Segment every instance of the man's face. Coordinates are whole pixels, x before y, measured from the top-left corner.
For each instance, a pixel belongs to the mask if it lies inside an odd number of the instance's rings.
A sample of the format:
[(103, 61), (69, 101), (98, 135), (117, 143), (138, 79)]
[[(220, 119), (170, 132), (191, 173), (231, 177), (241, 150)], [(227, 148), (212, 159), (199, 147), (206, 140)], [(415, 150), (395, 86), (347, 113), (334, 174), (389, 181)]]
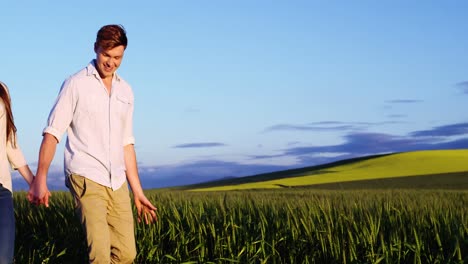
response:
[(122, 61), (125, 49), (123, 45), (121, 45), (111, 49), (105, 50), (100, 47), (95, 47), (96, 57), (96, 66), (99, 73), (102, 79), (108, 78), (112, 78), (114, 73), (119, 67)]

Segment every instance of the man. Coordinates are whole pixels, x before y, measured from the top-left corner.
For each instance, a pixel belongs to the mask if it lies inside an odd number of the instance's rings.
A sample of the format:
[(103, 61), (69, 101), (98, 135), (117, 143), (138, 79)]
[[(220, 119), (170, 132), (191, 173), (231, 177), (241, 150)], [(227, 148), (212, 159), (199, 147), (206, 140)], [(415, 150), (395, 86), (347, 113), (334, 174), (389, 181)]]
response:
[(127, 44), (126, 30), (120, 25), (106, 25), (98, 31), (94, 49), (96, 56), (86, 67), (64, 81), (57, 99), (48, 119), (48, 124), (43, 133), (43, 138), (39, 154), (39, 162), (35, 180), (28, 193), (28, 199), (35, 204), (43, 204), (48, 207), (49, 198), (46, 180), (49, 167), (56, 151), (56, 146), (66, 130), (68, 136), (64, 154), (66, 184), (74, 198), (77, 213), (86, 233), (90, 263), (132, 263), (136, 255), (134, 232), (133, 217), (127, 182), (130, 184), (138, 214), (138, 222), (143, 218), (147, 224), (156, 221), (156, 209), (146, 197), (143, 192), (138, 174), (132, 127), (134, 104), (133, 92), (129, 84), (116, 73), (122, 61)]

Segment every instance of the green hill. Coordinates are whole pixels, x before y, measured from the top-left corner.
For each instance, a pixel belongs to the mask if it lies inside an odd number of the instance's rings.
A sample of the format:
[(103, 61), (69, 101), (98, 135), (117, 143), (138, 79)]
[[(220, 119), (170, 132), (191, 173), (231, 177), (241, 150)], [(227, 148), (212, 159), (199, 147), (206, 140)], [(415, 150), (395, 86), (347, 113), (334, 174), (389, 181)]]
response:
[(304, 187), (313, 188), (342, 189), (371, 188), (452, 188), (463, 189), (468, 188), (468, 150), (432, 150), (430, 151), (420, 151), (371, 156), (345, 160), (323, 165), (263, 174), (246, 177), (222, 180), (206, 183), (188, 186), (183, 189), (197, 191), (214, 191), (260, 189), (270, 189)]

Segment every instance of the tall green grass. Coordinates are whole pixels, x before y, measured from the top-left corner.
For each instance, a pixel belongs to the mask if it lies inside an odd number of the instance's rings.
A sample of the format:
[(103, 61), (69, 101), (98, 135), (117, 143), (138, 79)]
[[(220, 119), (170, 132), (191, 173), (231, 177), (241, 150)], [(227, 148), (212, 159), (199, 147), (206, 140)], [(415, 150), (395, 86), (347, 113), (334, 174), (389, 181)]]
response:
[[(159, 221), (150, 227), (141, 223), (136, 225), (137, 246), (138, 252), (136, 263), (468, 263), (468, 191), (423, 191), (419, 190), (383, 191), (328, 191), (306, 190), (278, 190), (274, 191), (218, 192), (151, 191), (146, 194), (158, 208)], [(72, 200), (68, 193), (54, 192), (50, 208), (37, 208), (28, 204), (25, 198), (25, 193), (17, 192), (14, 197), (17, 223), (16, 263), (86, 263), (86, 248), (81, 228), (74, 214)]]

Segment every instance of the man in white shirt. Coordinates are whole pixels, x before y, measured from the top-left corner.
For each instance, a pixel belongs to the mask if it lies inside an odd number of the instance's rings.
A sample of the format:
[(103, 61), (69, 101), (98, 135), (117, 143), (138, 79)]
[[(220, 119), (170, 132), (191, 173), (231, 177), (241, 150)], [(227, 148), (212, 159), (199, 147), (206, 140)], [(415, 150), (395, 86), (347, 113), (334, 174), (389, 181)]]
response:
[(49, 196), (46, 181), (48, 170), (56, 151), (56, 146), (64, 133), (68, 134), (65, 150), (65, 162), (66, 184), (75, 199), (76, 210), (86, 233), (90, 263), (132, 263), (136, 255), (134, 233), (133, 216), (127, 182), (131, 186), (139, 222), (143, 217), (147, 224), (156, 221), (156, 209), (145, 196), (139, 180), (132, 127), (133, 119), (134, 99), (131, 86), (116, 73), (122, 61), (127, 44), (126, 32), (121, 25), (106, 25), (98, 31), (94, 49), (97, 56), (86, 67), (64, 81), (57, 99), (48, 119), (48, 124), (43, 133), (43, 140), (40, 148), (37, 174), (28, 194), (31, 203), (48, 205)]

